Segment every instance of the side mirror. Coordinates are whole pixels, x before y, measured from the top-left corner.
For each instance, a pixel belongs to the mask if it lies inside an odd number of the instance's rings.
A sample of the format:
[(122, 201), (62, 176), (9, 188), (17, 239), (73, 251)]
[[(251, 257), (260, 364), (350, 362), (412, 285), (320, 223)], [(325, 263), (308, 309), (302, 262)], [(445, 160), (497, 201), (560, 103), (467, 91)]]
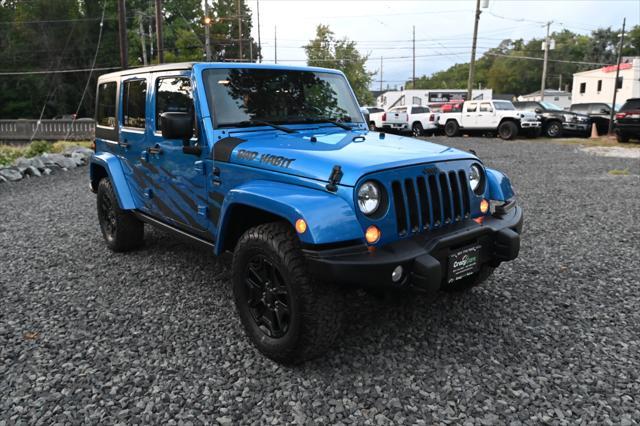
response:
[(536, 108), (535, 108), (534, 112), (540, 114), (538, 113), (542, 113), (542, 109), (538, 107)]
[(610, 114), (611, 111), (607, 109), (604, 109), (604, 108), (600, 110), (600, 113), (605, 114)]
[(165, 112), (160, 115), (162, 133), (162, 137), (166, 139), (178, 139), (182, 140), (185, 146), (189, 144), (189, 141), (193, 135), (193, 115), (189, 113), (179, 112)]

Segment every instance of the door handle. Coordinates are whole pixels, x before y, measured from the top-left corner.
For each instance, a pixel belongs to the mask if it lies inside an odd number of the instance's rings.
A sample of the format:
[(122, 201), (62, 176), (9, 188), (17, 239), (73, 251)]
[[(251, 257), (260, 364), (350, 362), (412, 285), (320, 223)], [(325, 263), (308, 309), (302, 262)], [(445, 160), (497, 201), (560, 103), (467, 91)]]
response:
[(124, 139), (124, 141), (118, 143), (119, 146), (126, 150), (127, 149), (130, 147), (130, 144), (129, 144), (127, 139)]
[(149, 154), (155, 155), (159, 155), (162, 154), (163, 151), (159, 144), (157, 144), (153, 147), (150, 147), (148, 150)]

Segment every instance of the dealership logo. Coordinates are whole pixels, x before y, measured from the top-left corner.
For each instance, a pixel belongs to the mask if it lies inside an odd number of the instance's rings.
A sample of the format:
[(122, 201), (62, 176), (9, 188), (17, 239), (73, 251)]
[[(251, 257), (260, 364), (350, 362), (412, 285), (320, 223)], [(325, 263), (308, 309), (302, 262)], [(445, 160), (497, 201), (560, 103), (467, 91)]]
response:
[(474, 256), (464, 255), (462, 259), (453, 262), (455, 263), (453, 264), (454, 268), (463, 267), (474, 264), (477, 260), (477, 256)]

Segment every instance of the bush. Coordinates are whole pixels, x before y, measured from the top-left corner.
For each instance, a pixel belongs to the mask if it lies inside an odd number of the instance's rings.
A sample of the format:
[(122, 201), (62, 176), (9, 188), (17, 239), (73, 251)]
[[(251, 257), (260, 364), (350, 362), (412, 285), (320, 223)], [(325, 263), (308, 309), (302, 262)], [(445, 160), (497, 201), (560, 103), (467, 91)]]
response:
[(62, 153), (66, 150), (70, 148), (77, 147), (91, 148), (92, 144), (90, 141), (59, 141), (54, 143), (51, 147), (50, 152), (55, 153)]
[(24, 154), (27, 158), (38, 156), (51, 151), (52, 144), (46, 141), (33, 141), (26, 150)]
[(0, 166), (8, 166), (12, 164), (16, 159), (24, 155), (26, 149), (22, 147), (6, 146), (0, 145)]

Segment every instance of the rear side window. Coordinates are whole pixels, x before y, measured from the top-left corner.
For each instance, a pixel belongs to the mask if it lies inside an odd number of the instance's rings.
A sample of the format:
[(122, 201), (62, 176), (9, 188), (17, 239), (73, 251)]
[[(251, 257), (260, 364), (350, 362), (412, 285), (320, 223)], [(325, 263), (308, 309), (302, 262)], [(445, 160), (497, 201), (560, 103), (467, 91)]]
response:
[(124, 82), (123, 103), (123, 126), (134, 128), (145, 128), (146, 100), (147, 85), (146, 80), (132, 80)]
[(621, 111), (636, 110), (640, 110), (640, 98), (636, 99), (628, 100), (623, 106), (620, 110)]
[(487, 103), (481, 103), (480, 106), (480, 112), (492, 112), (493, 110), (491, 104)]
[(190, 79), (186, 77), (162, 77), (157, 79), (156, 90), (156, 130), (161, 130), (161, 125), (160, 114), (167, 112), (193, 112), (193, 102)]
[(473, 103), (474, 104), (467, 104), (466, 112), (475, 112), (477, 109), (477, 104)]
[(589, 104), (579, 104), (575, 105), (572, 105), (570, 109), (571, 111), (581, 113), (588, 113), (589, 109)]
[(116, 106), (117, 86), (116, 82), (107, 82), (99, 85), (98, 90), (98, 96), (96, 112), (96, 123), (100, 126), (115, 128), (116, 124)]

